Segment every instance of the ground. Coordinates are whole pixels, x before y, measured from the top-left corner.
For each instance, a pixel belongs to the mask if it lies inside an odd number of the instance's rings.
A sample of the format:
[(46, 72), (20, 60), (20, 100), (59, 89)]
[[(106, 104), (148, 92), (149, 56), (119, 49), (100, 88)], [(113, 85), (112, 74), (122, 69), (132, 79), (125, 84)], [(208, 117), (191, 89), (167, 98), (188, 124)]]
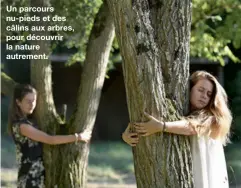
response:
[[(96, 142), (91, 145), (90, 150), (88, 172), (88, 183), (87, 188), (136, 188), (132, 155), (131, 147), (130, 147), (122, 142)], [(16, 188), (17, 172), (15, 156), (15, 150), (13, 142), (10, 139), (2, 137), (1, 150), (1, 188)]]
[[(97, 142), (91, 143), (90, 150), (88, 172), (88, 181), (87, 188), (137, 188), (134, 173), (133, 160), (131, 148), (126, 144), (120, 141), (118, 142)], [(8, 138), (2, 136), (1, 143), (1, 188), (16, 188), (17, 171), (16, 167), (15, 150), (13, 142)], [(233, 163), (241, 165), (239, 161), (231, 160), (227, 162), (229, 169), (232, 169), (232, 173), (229, 174), (230, 182), (235, 181), (232, 183), (236, 186), (230, 186), (230, 188), (241, 188), (241, 185), (238, 185), (240, 180), (238, 171), (232, 168), (231, 164)], [(230, 153), (226, 156), (231, 159), (229, 155), (234, 156), (240, 156), (240, 154), (236, 152), (236, 153)], [(240, 150), (235, 149), (235, 152)]]

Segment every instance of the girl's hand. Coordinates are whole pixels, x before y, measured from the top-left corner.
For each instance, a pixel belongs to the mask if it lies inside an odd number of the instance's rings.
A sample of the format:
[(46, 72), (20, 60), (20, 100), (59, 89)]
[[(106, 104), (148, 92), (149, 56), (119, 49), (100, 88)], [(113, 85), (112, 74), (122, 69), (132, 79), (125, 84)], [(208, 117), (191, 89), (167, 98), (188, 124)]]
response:
[(137, 146), (135, 145), (137, 144), (139, 140), (138, 135), (137, 133), (131, 133), (129, 129), (130, 128), (130, 124), (129, 123), (127, 128), (122, 135), (122, 139), (129, 145), (133, 147), (133, 146)]
[(84, 141), (82, 142), (88, 143), (91, 138), (91, 134), (92, 132), (88, 130), (87, 130), (83, 131), (83, 132), (79, 134), (79, 141)]
[(143, 136), (148, 136), (152, 134), (154, 134), (158, 132), (161, 132), (163, 128), (163, 123), (162, 123), (158, 120), (152, 116), (146, 113), (143, 114), (150, 120), (146, 122), (137, 122), (133, 123), (135, 128), (137, 132), (138, 133), (142, 135)]

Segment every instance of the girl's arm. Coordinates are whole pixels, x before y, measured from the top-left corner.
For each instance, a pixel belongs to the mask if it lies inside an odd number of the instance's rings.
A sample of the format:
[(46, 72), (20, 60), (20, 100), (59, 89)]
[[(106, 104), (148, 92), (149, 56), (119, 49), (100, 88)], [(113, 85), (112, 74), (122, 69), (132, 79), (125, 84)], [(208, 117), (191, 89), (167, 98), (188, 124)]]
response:
[(155, 133), (160, 132), (166, 132), (183, 135), (192, 135), (196, 134), (196, 133), (193, 127), (192, 128), (187, 120), (182, 120), (170, 122), (163, 122), (158, 120), (152, 116), (148, 114), (145, 113), (145, 114), (149, 120), (148, 122), (134, 123), (135, 128), (138, 133), (142, 134), (142, 136), (148, 136)]
[[(178, 120), (180, 121), (166, 122), (165, 121), (166, 128), (165, 132), (173, 133), (175, 134), (188, 135), (192, 135), (197, 134), (193, 127), (192, 128), (187, 120)], [(164, 124), (164, 122), (159, 122), (162, 124)]]
[(21, 124), (20, 126), (20, 130), (21, 134), (33, 140), (47, 144), (54, 145), (70, 143), (77, 141), (80, 141), (87, 142), (90, 140), (91, 136), (91, 132), (89, 131), (85, 131), (75, 136), (76, 135), (55, 135), (53, 136), (46, 133), (40, 130), (39, 130), (32, 126), (27, 124)]

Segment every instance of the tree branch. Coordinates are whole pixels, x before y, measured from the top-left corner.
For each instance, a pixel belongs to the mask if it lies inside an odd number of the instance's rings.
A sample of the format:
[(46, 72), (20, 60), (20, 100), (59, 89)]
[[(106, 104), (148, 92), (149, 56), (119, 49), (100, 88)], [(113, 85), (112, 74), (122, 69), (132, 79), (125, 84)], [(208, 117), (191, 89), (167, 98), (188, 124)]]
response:
[(88, 127), (89, 131), (93, 129), (94, 124), (100, 100), (101, 93), (105, 77), (107, 64), (108, 64), (109, 56), (115, 32), (114, 31), (114, 23), (107, 4), (105, 0), (103, 3), (95, 19), (94, 23), (88, 43), (85, 63), (83, 69), (79, 90), (77, 102), (78, 102), (77, 110), (75, 114), (74, 124), (73, 124), (75, 132), (77, 132)]

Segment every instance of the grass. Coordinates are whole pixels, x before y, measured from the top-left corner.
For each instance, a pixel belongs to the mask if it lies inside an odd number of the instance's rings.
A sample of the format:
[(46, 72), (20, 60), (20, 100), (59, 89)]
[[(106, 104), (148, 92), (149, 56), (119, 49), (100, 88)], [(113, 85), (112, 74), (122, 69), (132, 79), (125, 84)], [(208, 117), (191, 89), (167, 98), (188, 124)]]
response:
[(241, 143), (232, 143), (234, 144), (229, 144), (226, 150), (227, 150), (226, 152), (227, 168), (229, 176), (229, 181), (230, 185), (241, 185), (241, 178), (240, 180), (241, 174)]
[(1, 167), (4, 168), (10, 169), (12, 168), (16, 168), (16, 163), (15, 148), (14, 144), (12, 140), (13, 139), (10, 139), (6, 137), (2, 136), (1, 143)]
[[(131, 148), (127, 145), (121, 142), (95, 142), (91, 143), (90, 150), (88, 172), (88, 188), (100, 187), (104, 188), (125, 187), (130, 187), (135, 188), (135, 182), (133, 162), (132, 153)], [(17, 174), (15, 158), (15, 148), (13, 142), (8, 138), (2, 135), (1, 152), (1, 180), (2, 178), (1, 186), (9, 188), (16, 187), (15, 183), (16, 183)], [(230, 186), (231, 185), (238, 188), (241, 183), (241, 179), (238, 177), (241, 177), (241, 155), (240, 144), (230, 144), (226, 149), (226, 155)]]
[(134, 169), (133, 165), (132, 152), (130, 147), (120, 142), (102, 142), (98, 143), (95, 143), (91, 145), (90, 150), (89, 160), (88, 177), (89, 182), (102, 182), (121, 183), (130, 182), (131, 178), (132, 179), (132, 183), (136, 183), (134, 181)]
[[(88, 172), (88, 177), (89, 187), (100, 187), (96, 185), (100, 185), (115, 185), (119, 185), (120, 188), (123, 185), (131, 185), (129, 187), (135, 187), (135, 181), (132, 154), (131, 148), (127, 145), (121, 142), (93, 142), (90, 147), (89, 161)], [(15, 147), (13, 142), (9, 138), (2, 136), (1, 159), (1, 186), (10, 188), (12, 187), (16, 187), (17, 171), (16, 166), (15, 151)], [(105, 186), (103, 187), (109, 187)]]

